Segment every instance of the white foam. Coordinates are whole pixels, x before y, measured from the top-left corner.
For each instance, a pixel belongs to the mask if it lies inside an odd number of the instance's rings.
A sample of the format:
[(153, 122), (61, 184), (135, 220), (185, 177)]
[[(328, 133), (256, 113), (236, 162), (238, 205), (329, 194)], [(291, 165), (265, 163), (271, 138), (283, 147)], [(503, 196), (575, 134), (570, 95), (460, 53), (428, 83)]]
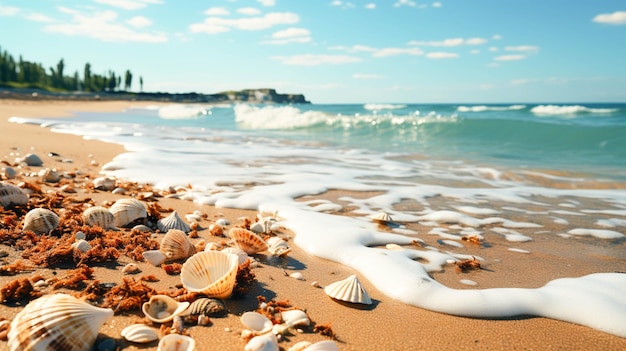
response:
[(610, 114), (617, 111), (617, 109), (601, 108), (589, 108), (584, 106), (578, 105), (539, 105), (531, 109), (531, 112), (537, 115), (574, 115), (582, 113), (605, 114)]
[(406, 105), (402, 104), (366, 104), (362, 107), (367, 110), (377, 111), (382, 110), (386, 110), (401, 109), (406, 108)]
[(520, 110), (526, 108), (526, 105), (498, 106), (477, 105), (475, 106), (461, 106), (457, 107), (457, 111), (462, 112), (474, 112), (495, 111), (499, 111)]
[(594, 229), (576, 228), (578, 229), (573, 229), (568, 231), (567, 233), (572, 235), (587, 236), (592, 236), (603, 239), (616, 239), (625, 237), (625, 235), (619, 232), (610, 230)]

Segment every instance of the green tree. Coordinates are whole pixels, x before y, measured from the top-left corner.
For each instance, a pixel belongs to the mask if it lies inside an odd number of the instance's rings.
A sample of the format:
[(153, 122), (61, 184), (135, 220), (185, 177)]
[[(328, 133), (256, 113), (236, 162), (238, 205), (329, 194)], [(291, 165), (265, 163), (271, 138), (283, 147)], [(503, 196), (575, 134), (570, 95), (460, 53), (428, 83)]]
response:
[(128, 70), (126, 70), (125, 75), (124, 85), (124, 89), (127, 91), (130, 91), (132, 82), (132, 73)]
[(140, 91), (143, 92), (143, 78), (144, 77), (140, 76)]
[(83, 81), (83, 90), (86, 91), (93, 91), (93, 86), (91, 70), (91, 65), (88, 63), (86, 63), (84, 68)]

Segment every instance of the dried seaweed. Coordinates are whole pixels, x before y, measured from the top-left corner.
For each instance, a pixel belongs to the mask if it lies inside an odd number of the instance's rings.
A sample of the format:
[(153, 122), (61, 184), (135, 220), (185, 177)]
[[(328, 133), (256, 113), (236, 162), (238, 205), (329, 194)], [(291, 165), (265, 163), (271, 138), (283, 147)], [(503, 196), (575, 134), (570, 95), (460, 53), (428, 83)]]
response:
[(5, 303), (15, 302), (20, 301), (27, 300), (29, 301), (42, 295), (42, 293), (35, 290), (32, 284), (28, 278), (20, 278), (12, 281), (4, 285), (0, 290), (0, 302)]
[(157, 294), (156, 290), (130, 277), (124, 278), (122, 284), (117, 285), (110, 290), (104, 295), (104, 299), (101, 307), (113, 309), (116, 313), (122, 311), (139, 310), (144, 302), (149, 301), (150, 297)]
[(234, 298), (242, 296), (246, 294), (249, 289), (253, 286), (256, 281), (256, 275), (252, 272), (252, 268), (250, 265), (250, 260), (246, 260), (245, 262), (239, 265), (236, 277), (236, 282), (233, 291), (232, 295)]

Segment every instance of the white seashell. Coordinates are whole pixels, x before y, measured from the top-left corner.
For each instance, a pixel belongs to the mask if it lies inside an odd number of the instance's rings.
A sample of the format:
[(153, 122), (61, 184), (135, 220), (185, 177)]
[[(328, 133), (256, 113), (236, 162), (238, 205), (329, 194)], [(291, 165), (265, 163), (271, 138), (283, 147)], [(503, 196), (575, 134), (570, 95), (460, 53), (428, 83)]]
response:
[(83, 253), (85, 253), (91, 249), (91, 244), (90, 246), (89, 242), (84, 239), (80, 239), (76, 241), (71, 245), (74, 249), (81, 251)]
[(301, 341), (291, 346), (287, 351), (302, 351), (304, 350), (311, 345), (312, 345), (312, 343), (308, 341)]
[(11, 184), (0, 182), (0, 205), (5, 208), (11, 205), (26, 205), (28, 202), (28, 196), (18, 187)]
[(388, 244), (386, 245), (386, 249), (400, 251), (402, 251), (407, 250), (401, 246), (397, 244), (395, 244), (391, 243), (393, 244)]
[(144, 324), (135, 324), (128, 326), (121, 331), (121, 336), (127, 340), (131, 342), (140, 343), (148, 343), (158, 339), (158, 334), (156, 330)]
[(166, 256), (161, 251), (157, 250), (150, 250), (142, 252), (142, 255), (146, 261), (153, 265), (154, 266), (158, 266), (165, 262)]
[(226, 219), (224, 218), (220, 218), (216, 220), (215, 223), (223, 227), (227, 226), (231, 223)]
[(181, 316), (177, 315), (178, 316), (174, 316), (172, 324), (171, 331), (178, 334), (182, 334), (184, 330), (184, 322)]
[(122, 270), (123, 275), (124, 274), (135, 274), (141, 271), (136, 263), (128, 263), (127, 266), (126, 264)]
[(189, 222), (200, 222), (202, 219), (202, 215), (200, 211), (194, 211), (194, 212), (190, 214), (186, 214), (185, 217)]
[(143, 224), (140, 224), (135, 226), (130, 230), (137, 230), (140, 232), (153, 232), (152, 228), (149, 227)]
[(221, 245), (218, 243), (214, 242), (207, 243), (205, 243), (205, 247), (203, 251), (212, 251), (219, 250), (221, 249)]
[(55, 294), (43, 296), (31, 302), (21, 311), (15, 317), (11, 323), (11, 327), (8, 336), (8, 345), (10, 350), (15, 351), (56, 350), (73, 351), (90, 350), (94, 344), (100, 328), (103, 324), (113, 317), (113, 310), (96, 307), (66, 294)]
[(288, 333), (290, 328), (286, 323), (281, 323), (283, 324), (277, 324), (273, 325), (272, 329), (272, 333), (276, 334), (277, 335), (284, 335)]
[(289, 246), (287, 242), (283, 239), (279, 237), (271, 237), (267, 240), (268, 250), (272, 255), (276, 256), (283, 257), (290, 253), (293, 250)]
[(231, 295), (236, 281), (236, 276), (238, 268), (238, 256), (218, 251), (205, 251), (197, 253), (191, 257), (183, 264), (180, 275), (181, 281), (184, 287), (190, 292), (201, 292), (209, 297), (226, 298)]
[(41, 177), (42, 181), (49, 183), (55, 183), (59, 182), (61, 178), (60, 176), (55, 169), (53, 169), (47, 168), (39, 172), (39, 176)]
[(225, 253), (234, 254), (238, 257), (238, 264), (240, 265), (244, 263), (248, 260), (249, 256), (246, 252), (239, 248), (233, 247), (229, 247), (222, 250), (221, 251)]
[(233, 240), (236, 246), (244, 251), (249, 255), (252, 255), (264, 251), (268, 249), (268, 245), (261, 237), (254, 233), (246, 229), (237, 227), (230, 229), (229, 233), (229, 237)]
[(352, 275), (345, 279), (331, 284), (325, 287), (324, 290), (327, 295), (335, 299), (353, 303), (367, 304), (371, 304), (372, 302), (367, 292), (362, 285), (356, 275)]
[(168, 334), (161, 339), (157, 347), (157, 351), (192, 351), (195, 347), (195, 340), (190, 337), (178, 334)]
[(115, 219), (112, 213), (107, 208), (100, 206), (94, 206), (86, 209), (83, 213), (83, 219), (85, 223), (90, 226), (99, 226), (104, 229), (114, 228)]
[(114, 194), (117, 194), (122, 195), (126, 194), (126, 189), (121, 187), (118, 187), (112, 190), (113, 195)]
[(186, 233), (190, 232), (191, 230), (190, 226), (182, 220), (182, 218), (178, 215), (176, 211), (173, 211), (170, 215), (157, 221), (157, 228), (162, 232), (166, 232), (172, 229), (180, 230)]
[(26, 165), (31, 166), (42, 166), (43, 164), (43, 162), (39, 156), (35, 154), (28, 154), (23, 158), (22, 157), (21, 162), (26, 163)]
[(187, 236), (182, 230), (170, 229), (162, 239), (159, 251), (161, 251), (165, 256), (167, 261), (173, 261), (187, 258), (196, 253), (196, 249)]
[(293, 310), (281, 311), (281, 316), (285, 324), (286, 324), (290, 327), (303, 326), (310, 326), (310, 320), (306, 313), (301, 310), (295, 309)]
[(24, 224), (23, 231), (32, 231), (38, 234), (48, 233), (57, 227), (60, 219), (58, 215), (52, 211), (44, 208), (35, 208), (27, 213), (24, 219)]
[(302, 273), (298, 272), (296, 272), (289, 275), (290, 277), (299, 280), (304, 281), (305, 279)]
[(273, 327), (273, 322), (264, 315), (257, 312), (244, 312), (240, 318), (241, 321), (244, 326), (253, 332), (254, 335), (258, 335), (267, 333), (271, 331)]
[(189, 305), (189, 302), (179, 302), (166, 295), (155, 295), (150, 298), (150, 300), (142, 305), (142, 310), (146, 317), (152, 321), (158, 323), (165, 323), (171, 321), (176, 316), (182, 314)]
[(141, 201), (134, 199), (128, 198), (117, 200), (109, 209), (113, 215), (115, 219), (114, 224), (115, 227), (124, 227), (129, 224), (139, 219), (147, 218), (147, 212), (145, 207)]
[(249, 341), (244, 348), (245, 351), (279, 351), (278, 341), (275, 334), (271, 333), (267, 333), (262, 335), (256, 336)]
[(310, 345), (311, 346), (305, 347), (303, 351), (339, 351), (339, 349), (335, 342), (330, 340), (323, 340)]
[(379, 213), (372, 215), (371, 218), (374, 221), (383, 224), (385, 224), (393, 221), (391, 217), (388, 213), (384, 212), (379, 212)]
[(93, 180), (93, 184), (95, 189), (107, 191), (110, 191), (116, 188), (116, 180), (115, 178), (105, 177), (100, 177)]

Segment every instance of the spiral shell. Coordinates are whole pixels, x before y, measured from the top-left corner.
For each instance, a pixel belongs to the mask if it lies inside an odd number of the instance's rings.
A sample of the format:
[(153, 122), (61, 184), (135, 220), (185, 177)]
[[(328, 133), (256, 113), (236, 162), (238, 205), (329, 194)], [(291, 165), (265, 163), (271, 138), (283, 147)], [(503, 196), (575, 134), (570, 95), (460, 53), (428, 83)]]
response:
[(166, 295), (155, 295), (150, 298), (150, 300), (142, 305), (142, 310), (146, 317), (152, 321), (158, 323), (165, 323), (172, 320), (174, 317), (179, 315), (185, 311), (189, 305), (189, 302), (179, 302)]
[(190, 292), (200, 292), (208, 296), (222, 299), (227, 298), (231, 295), (236, 281), (236, 276), (238, 268), (238, 258), (236, 255), (224, 253), (220, 251), (203, 251), (192, 256), (183, 264), (180, 275), (183, 286)]
[(161, 251), (165, 256), (167, 261), (173, 261), (187, 258), (196, 253), (196, 249), (183, 231), (172, 229), (166, 233), (161, 242), (159, 251)]
[(62, 350), (67, 351), (77, 351), (90, 350), (95, 342), (100, 327), (106, 322), (113, 317), (113, 310), (96, 307), (66, 294), (53, 294), (44, 296), (31, 302), (21, 311), (16, 315), (11, 324), (11, 328), (8, 334), (8, 344), (11, 351)]
[(246, 229), (237, 227), (230, 229), (229, 234), (230, 237), (234, 242), (236, 246), (244, 251), (248, 254), (251, 255), (267, 250), (268, 246), (266, 242), (258, 235)]
[(225, 304), (222, 300), (213, 298), (199, 298), (191, 303), (187, 309), (180, 316), (199, 315), (205, 315), (211, 317), (218, 317), (226, 315), (228, 312), (227, 308)]
[(292, 249), (285, 240), (279, 237), (270, 237), (267, 241), (268, 246), (268, 250), (272, 255), (276, 256), (283, 257), (290, 253)]
[(144, 205), (141, 201), (134, 199), (128, 198), (117, 200), (109, 209), (114, 217), (114, 227), (123, 227), (134, 222), (139, 219), (147, 218), (147, 211)]
[(52, 211), (44, 208), (35, 208), (27, 213), (24, 219), (23, 231), (31, 231), (40, 234), (47, 233), (51, 231), (57, 227), (60, 219), (58, 215)]
[(325, 287), (324, 290), (327, 295), (335, 299), (353, 303), (368, 304), (372, 303), (371, 299), (356, 275), (352, 275), (345, 279), (331, 284)]
[(24, 205), (28, 203), (28, 197), (19, 187), (6, 183), (0, 182), (0, 205), (5, 208), (11, 205)]
[(99, 226), (105, 229), (114, 228), (115, 219), (112, 213), (107, 208), (100, 206), (94, 206), (86, 209), (83, 213), (83, 217), (84, 223), (90, 226)]
[(183, 221), (183, 219), (178, 215), (176, 211), (173, 211), (170, 215), (157, 221), (157, 228), (162, 232), (166, 232), (172, 229), (180, 230), (181, 231), (187, 233), (191, 231), (191, 229), (189, 225)]
[(156, 330), (144, 324), (134, 324), (124, 328), (121, 332), (121, 336), (127, 340), (131, 342), (140, 343), (148, 343), (158, 339), (158, 334)]

